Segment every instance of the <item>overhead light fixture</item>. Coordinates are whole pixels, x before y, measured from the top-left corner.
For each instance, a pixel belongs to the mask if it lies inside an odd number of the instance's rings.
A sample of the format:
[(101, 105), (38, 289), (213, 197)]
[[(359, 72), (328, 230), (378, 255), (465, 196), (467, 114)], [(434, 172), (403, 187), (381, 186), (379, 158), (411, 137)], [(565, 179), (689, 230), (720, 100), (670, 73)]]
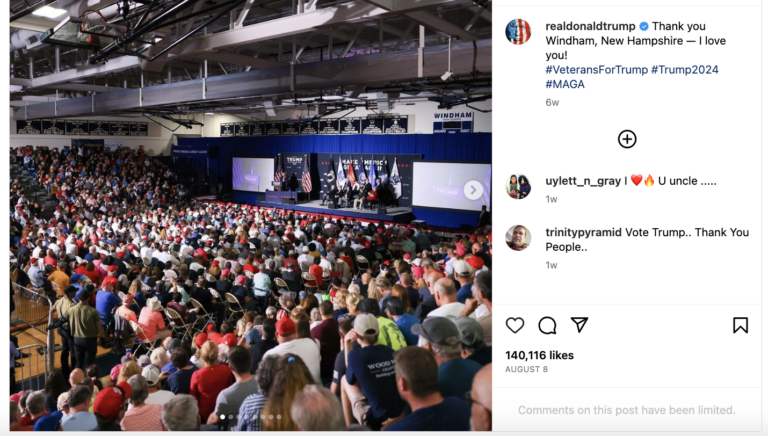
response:
[(452, 70), (451, 57), (452, 42), (452, 38), (450, 35), (448, 38), (448, 69), (441, 77), (442, 81), (447, 81), (451, 78), (453, 74)]
[(55, 8), (50, 6), (45, 6), (32, 12), (33, 15), (39, 16), (47, 18), (56, 18), (66, 13), (66, 10), (62, 9)]
[(216, 115), (212, 112), (205, 112), (205, 115), (212, 116)]

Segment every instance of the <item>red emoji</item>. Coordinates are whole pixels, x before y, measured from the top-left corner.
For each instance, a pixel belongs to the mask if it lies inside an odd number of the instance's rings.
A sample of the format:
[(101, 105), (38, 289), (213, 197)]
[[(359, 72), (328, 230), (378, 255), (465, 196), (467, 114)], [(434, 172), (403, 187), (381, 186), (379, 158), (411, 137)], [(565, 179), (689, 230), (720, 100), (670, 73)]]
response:
[(631, 180), (637, 187), (642, 181), (643, 177), (640, 175), (633, 175), (631, 176)]

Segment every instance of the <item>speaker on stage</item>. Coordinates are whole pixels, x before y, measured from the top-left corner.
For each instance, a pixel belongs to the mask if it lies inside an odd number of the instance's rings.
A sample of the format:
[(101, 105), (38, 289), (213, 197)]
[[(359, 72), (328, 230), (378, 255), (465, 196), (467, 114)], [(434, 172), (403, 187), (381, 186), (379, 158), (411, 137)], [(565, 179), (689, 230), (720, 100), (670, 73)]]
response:
[(209, 158), (219, 159), (219, 146), (209, 146), (208, 152)]
[(377, 210), (377, 213), (381, 215), (387, 214), (387, 210), (388, 209), (379, 207)]
[(281, 198), (281, 203), (284, 204), (295, 204), (294, 198)]

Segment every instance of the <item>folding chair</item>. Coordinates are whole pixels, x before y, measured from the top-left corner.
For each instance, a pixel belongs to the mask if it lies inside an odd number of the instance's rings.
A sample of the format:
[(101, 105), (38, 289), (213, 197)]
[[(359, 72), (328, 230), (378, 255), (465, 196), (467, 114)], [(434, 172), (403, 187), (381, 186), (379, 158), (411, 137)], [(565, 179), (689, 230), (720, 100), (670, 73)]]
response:
[(137, 355), (142, 346), (146, 347), (147, 354), (151, 354), (154, 350), (154, 342), (147, 340), (147, 337), (139, 324), (133, 321), (129, 321), (131, 327), (134, 331), (135, 335), (134, 339), (134, 343), (135, 351), (132, 346), (132, 354)]
[(220, 301), (222, 301), (220, 294), (216, 290), (212, 288), (208, 288), (209, 291), (214, 298)]
[(13, 274), (18, 270), (18, 262), (16, 257), (12, 251), (10, 251), (10, 273)]
[[(230, 293), (226, 293), (225, 296), (227, 303), (228, 303), (227, 308), (230, 312), (230, 314), (227, 320), (231, 320), (234, 316), (237, 319), (241, 318), (244, 315), (245, 311), (242, 307), (237, 297)], [(237, 318), (236, 315), (241, 315)]]
[(370, 265), (369, 261), (365, 257), (361, 255), (357, 255), (356, 257), (357, 265), (359, 271), (363, 271), (367, 270), (370, 266)]
[(198, 316), (195, 325), (203, 321), (203, 326), (213, 321), (214, 315), (213, 313), (208, 313), (200, 302), (193, 298), (190, 298), (190, 302), (194, 307)]
[[(165, 313), (169, 320), (169, 323), (172, 329), (177, 335), (181, 334), (181, 340), (188, 336), (192, 337), (192, 333), (191, 326), (185, 322), (179, 313), (175, 310), (171, 308), (165, 309)], [(176, 323), (178, 321), (180, 325)]]
[[(310, 289), (314, 288), (315, 290), (319, 292), (320, 290), (317, 285), (316, 277), (313, 275), (307, 272), (301, 274), (301, 278), (302, 278), (305, 289)], [(316, 284), (313, 286), (308, 284), (313, 281)]]

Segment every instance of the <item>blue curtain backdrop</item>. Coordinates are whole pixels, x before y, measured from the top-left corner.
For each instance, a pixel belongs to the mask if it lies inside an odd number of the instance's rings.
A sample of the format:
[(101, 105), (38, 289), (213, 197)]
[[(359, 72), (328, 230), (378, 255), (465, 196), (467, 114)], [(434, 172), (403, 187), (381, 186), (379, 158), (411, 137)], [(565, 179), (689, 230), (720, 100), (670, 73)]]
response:
[[(233, 157), (273, 157), (280, 153), (319, 153), (360, 154), (373, 153), (396, 154), (420, 154), (424, 160), (437, 160), (475, 162), (490, 162), (492, 157), (491, 133), (458, 133), (454, 134), (358, 135), (267, 136), (259, 137), (223, 137), (178, 138), (178, 145), (219, 147), (219, 158), (211, 158), (207, 163), (205, 157), (189, 157), (177, 158), (193, 169), (205, 169), (206, 164), (210, 165), (211, 181), (215, 183), (222, 182), (228, 187), (231, 183), (231, 163)], [(443, 212), (413, 209), (415, 217), (437, 224), (436, 220), (442, 221), (444, 226), (453, 227), (476, 224), (477, 213), (451, 213), (449, 217)], [(320, 186), (319, 179), (312, 182), (315, 189)]]

